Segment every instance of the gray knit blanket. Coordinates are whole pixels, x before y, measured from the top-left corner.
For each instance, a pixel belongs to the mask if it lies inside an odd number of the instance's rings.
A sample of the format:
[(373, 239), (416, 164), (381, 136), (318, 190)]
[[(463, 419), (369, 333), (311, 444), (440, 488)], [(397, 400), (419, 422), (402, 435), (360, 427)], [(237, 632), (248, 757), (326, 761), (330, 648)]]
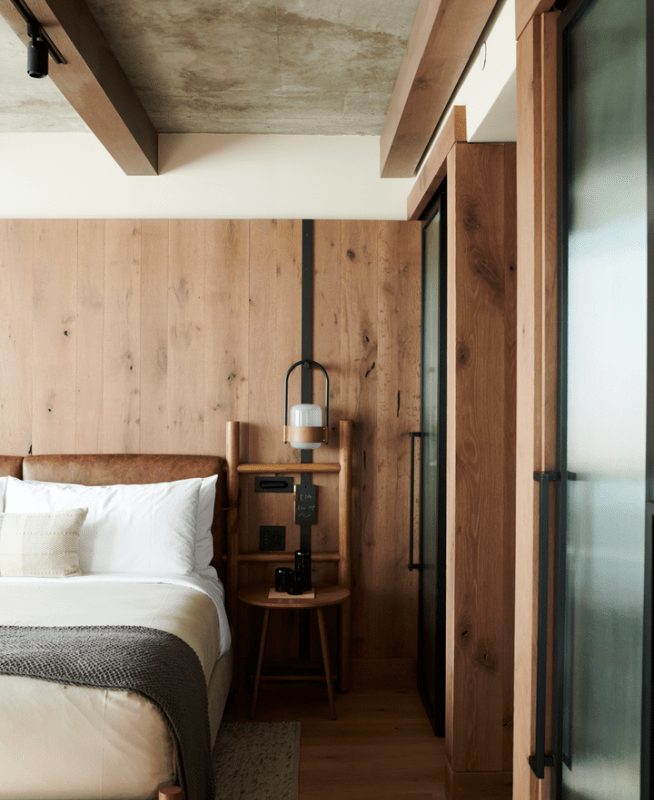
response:
[(0, 626), (0, 674), (21, 676), (63, 684), (109, 689), (128, 690), (143, 696), (155, 705), (164, 717), (174, 744), (179, 783), (187, 800), (211, 800), (215, 797), (211, 753), (207, 690), (204, 673), (199, 658), (188, 644), (174, 634), (139, 626), (20, 627), (16, 626)]

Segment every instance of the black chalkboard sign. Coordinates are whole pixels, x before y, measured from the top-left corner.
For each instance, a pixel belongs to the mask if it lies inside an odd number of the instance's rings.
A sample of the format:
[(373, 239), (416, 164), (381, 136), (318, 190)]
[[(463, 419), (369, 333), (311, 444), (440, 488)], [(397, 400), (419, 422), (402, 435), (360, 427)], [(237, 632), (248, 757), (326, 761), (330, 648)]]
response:
[(317, 522), (317, 487), (312, 484), (303, 485), (297, 484), (294, 486), (295, 498), (295, 523), (299, 525), (304, 524), (315, 525)]

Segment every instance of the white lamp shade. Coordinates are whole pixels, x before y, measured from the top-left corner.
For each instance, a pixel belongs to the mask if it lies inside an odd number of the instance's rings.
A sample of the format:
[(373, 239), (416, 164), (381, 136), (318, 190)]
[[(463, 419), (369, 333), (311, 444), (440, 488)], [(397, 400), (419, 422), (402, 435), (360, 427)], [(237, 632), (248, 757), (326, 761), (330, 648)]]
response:
[[(322, 416), (322, 408), (315, 404), (302, 403), (292, 406), (290, 412), (290, 426), (297, 427), (322, 427), (323, 423)], [(315, 443), (297, 442), (291, 442), (291, 446), (298, 449), (315, 449), (320, 447), (320, 442)]]

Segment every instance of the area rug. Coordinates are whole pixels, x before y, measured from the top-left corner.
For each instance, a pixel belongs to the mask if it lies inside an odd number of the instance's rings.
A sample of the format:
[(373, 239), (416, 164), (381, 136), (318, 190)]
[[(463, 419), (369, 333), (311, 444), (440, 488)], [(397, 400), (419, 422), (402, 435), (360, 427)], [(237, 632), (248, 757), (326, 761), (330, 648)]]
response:
[(298, 780), (301, 730), (299, 722), (270, 723), (266, 722), (253, 722), (237, 723), (222, 723), (214, 746), (213, 759), (216, 782), (216, 800), (238, 800), (243, 797), (249, 800), (298, 800)]

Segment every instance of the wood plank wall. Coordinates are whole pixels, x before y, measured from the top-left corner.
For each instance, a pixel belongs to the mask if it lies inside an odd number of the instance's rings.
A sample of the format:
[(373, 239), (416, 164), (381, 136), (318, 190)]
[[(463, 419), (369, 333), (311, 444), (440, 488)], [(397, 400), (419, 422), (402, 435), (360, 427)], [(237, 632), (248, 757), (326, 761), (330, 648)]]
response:
[(464, 800), (481, 797), (496, 800), (511, 796), (513, 699), (515, 526), (516, 305), (516, 145), (455, 143), (447, 157), (448, 242), (447, 455), (446, 729), (446, 797)]
[[(289, 220), (0, 220), (0, 452), (7, 454), (96, 452), (225, 453), (225, 421), (245, 421), (241, 459), (251, 461), (300, 459), (281, 439), (284, 374), (300, 356), (301, 222)], [(315, 232), (314, 358), (325, 365), (331, 378), (331, 443), (317, 451), (316, 460), (337, 460), (338, 419), (354, 420), (354, 658), (415, 660), (417, 648), (417, 573), (408, 572), (409, 432), (419, 427), (421, 268), (421, 224), (405, 222), (316, 221)], [(248, 548), (258, 549), (259, 525), (287, 525), (287, 550), (299, 545), (288, 495), (256, 495), (249, 479), (241, 518)], [(319, 525), (314, 529), (314, 548), (336, 549), (336, 483), (327, 476), (315, 480), (322, 485)], [(270, 635), (272, 657), (295, 649), (296, 621), (292, 614), (279, 616)], [(273, 567), (243, 567), (243, 581), (257, 581)], [(289, 383), (290, 402), (299, 402), (299, 369)], [(258, 636), (256, 615), (244, 640), (251, 645)], [(322, 377), (315, 377), (315, 397), (323, 397)]]

